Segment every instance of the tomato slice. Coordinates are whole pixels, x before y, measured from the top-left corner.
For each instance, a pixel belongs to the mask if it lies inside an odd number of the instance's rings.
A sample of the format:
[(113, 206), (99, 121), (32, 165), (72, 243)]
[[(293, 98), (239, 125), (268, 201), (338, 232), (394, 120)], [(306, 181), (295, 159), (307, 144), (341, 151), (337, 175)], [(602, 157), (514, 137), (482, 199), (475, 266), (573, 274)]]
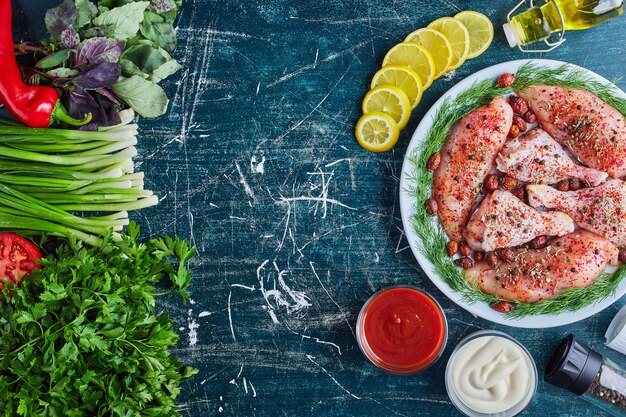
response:
[(0, 289), (6, 281), (18, 284), (21, 283), (23, 277), (32, 273), (34, 269), (42, 267), (36, 261), (42, 257), (41, 253), (37, 247), (29, 240), (14, 233), (0, 233)]

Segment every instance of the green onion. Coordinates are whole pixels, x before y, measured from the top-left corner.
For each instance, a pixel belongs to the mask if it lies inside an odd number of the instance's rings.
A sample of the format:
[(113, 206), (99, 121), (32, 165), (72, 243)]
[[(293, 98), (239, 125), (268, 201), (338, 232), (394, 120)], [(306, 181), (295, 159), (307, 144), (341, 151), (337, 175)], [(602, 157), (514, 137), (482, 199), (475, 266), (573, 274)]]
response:
[(137, 125), (131, 123), (135, 114), (131, 112), (125, 112), (122, 125), (102, 128), (98, 132), (60, 129), (32, 129), (0, 117), (0, 230), (18, 230), (22, 233), (35, 234), (44, 232), (49, 234), (76, 238), (97, 247), (112, 227), (114, 239), (120, 238), (118, 234), (129, 222), (128, 211), (137, 210), (158, 204), (159, 199), (150, 191), (144, 189), (144, 173), (135, 173), (132, 159), (137, 153)]

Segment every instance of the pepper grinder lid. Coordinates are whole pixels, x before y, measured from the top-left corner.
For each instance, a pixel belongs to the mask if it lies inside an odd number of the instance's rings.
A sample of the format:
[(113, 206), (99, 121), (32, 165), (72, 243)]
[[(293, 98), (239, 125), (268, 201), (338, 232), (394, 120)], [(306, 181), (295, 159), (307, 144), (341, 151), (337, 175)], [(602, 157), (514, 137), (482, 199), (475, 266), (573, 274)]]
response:
[(578, 395), (582, 394), (587, 390), (594, 380), (600, 368), (602, 361), (602, 356), (577, 339), (570, 332), (561, 342), (554, 351), (546, 367), (544, 377), (545, 381), (553, 385), (565, 388)]

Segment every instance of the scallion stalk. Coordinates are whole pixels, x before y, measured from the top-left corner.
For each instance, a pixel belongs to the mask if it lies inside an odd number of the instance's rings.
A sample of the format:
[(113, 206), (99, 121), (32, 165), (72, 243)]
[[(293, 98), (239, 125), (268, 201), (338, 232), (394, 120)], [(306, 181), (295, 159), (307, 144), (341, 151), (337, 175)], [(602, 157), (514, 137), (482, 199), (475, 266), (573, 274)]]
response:
[[(137, 125), (131, 123), (134, 116), (133, 112), (123, 112), (123, 125), (103, 128), (96, 132), (58, 129), (34, 129), (21, 126), (11, 121), (0, 119), (0, 230), (20, 230), (26, 233), (43, 232), (55, 235), (72, 236), (92, 245), (101, 245), (100, 236), (106, 235), (112, 229), (114, 238), (119, 239), (117, 232), (129, 223), (128, 212), (155, 205), (160, 200), (150, 191), (144, 189), (144, 173), (135, 173), (132, 158), (138, 153), (134, 146), (137, 142)], [(91, 212), (112, 214), (92, 216)]]

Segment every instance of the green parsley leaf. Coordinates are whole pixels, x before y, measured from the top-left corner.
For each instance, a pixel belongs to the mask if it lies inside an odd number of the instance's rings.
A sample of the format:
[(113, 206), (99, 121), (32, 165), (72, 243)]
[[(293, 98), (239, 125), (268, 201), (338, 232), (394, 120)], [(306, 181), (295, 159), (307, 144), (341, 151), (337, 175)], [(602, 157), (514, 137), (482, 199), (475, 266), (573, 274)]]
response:
[(7, 283), (7, 291), (0, 298), (0, 415), (89, 417), (96, 416), (180, 416), (176, 401), (181, 382), (196, 374), (197, 370), (184, 366), (169, 351), (179, 339), (167, 314), (157, 314), (155, 306), (156, 286), (162, 287), (164, 278), (169, 279), (172, 291), (187, 297), (190, 275), (185, 263), (196, 252), (186, 241), (168, 238), (139, 242), (139, 229), (133, 222), (120, 242), (113, 242), (111, 235), (106, 237), (101, 248), (86, 247), (74, 240), (62, 244), (55, 253), (42, 259), (42, 268), (37, 270), (19, 287)]

